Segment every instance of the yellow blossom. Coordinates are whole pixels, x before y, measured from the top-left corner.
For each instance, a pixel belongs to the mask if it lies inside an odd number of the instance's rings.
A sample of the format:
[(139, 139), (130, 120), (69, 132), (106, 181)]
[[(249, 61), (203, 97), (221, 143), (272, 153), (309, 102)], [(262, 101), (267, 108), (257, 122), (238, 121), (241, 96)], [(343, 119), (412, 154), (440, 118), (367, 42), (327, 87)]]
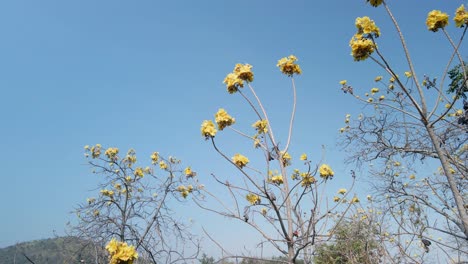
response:
[[(371, 195), (367, 195), (367, 199), (368, 201), (372, 201), (372, 196)], [(371, 211), (370, 210), (370, 212), (371, 212)]]
[(316, 182), (316, 180), (314, 176), (313, 176), (309, 173), (303, 172), (305, 173), (300, 173), (301, 178), (302, 178), (301, 182), (301, 186), (303, 187), (307, 187)]
[(371, 90), (371, 94), (374, 95), (374, 94), (379, 92), (379, 89), (377, 88), (372, 88)]
[(240, 79), (247, 82), (251, 82), (253, 81), (253, 77), (252, 66), (248, 64), (236, 64), (235, 69), (234, 67), (234, 72), (237, 76)]
[(340, 194), (344, 195), (347, 191), (346, 189), (342, 188), (338, 190), (338, 194)]
[(159, 163), (159, 167), (164, 170), (167, 169), (168, 166), (167, 165), (164, 161), (160, 161)]
[(377, 7), (382, 4), (383, 0), (367, 0), (367, 2), (369, 2), (373, 7)]
[(341, 198), (336, 196), (334, 196), (333, 201), (336, 202), (340, 201)]
[[(181, 185), (177, 187), (177, 191), (180, 192), (183, 198), (187, 198), (188, 195), (191, 190), (189, 192), (189, 189), (183, 185)], [(192, 188), (193, 190), (193, 187)]]
[(251, 126), (254, 127), (256, 129), (259, 134), (266, 133), (268, 132), (268, 121), (266, 120), (258, 120)]
[(374, 99), (372, 98), (368, 98), (367, 102), (372, 103)]
[(100, 144), (96, 144), (96, 145), (91, 147), (90, 151), (91, 151), (92, 158), (98, 158), (100, 156), (101, 152), (101, 146)]
[(156, 164), (159, 160), (159, 152), (153, 152), (150, 157), (152, 161), (152, 164)]
[(350, 202), (351, 203), (358, 203), (359, 201), (358, 197), (355, 196), (355, 198), (354, 196)]
[(291, 159), (292, 159), (289, 153), (287, 152), (281, 152), (283, 161), (283, 166), (287, 166), (291, 165)]
[(280, 59), (277, 64), (277, 67), (279, 67), (281, 72), (291, 77), (295, 74), (300, 74), (303, 72), (302, 71), (299, 65), (295, 63), (297, 60), (297, 58), (293, 55), (288, 56), (290, 57), (285, 57)]
[(394, 90), (394, 86), (395, 85), (391, 84), (387, 87), (391, 90)]
[(118, 241), (114, 238), (106, 245), (106, 249), (109, 253), (109, 264), (120, 264), (124, 263), (127, 264), (131, 264), (135, 261), (134, 260), (138, 258), (138, 254), (134, 246), (128, 246), (128, 244), (127, 243)]
[(330, 167), (330, 166), (326, 164), (322, 164), (319, 169), (320, 178), (321, 177), (325, 179), (332, 178), (333, 178), (334, 174), (334, 173)]
[(460, 109), (458, 110), (453, 114), (456, 116), (462, 116), (463, 114), (463, 110)]
[(224, 109), (220, 108), (216, 114), (215, 115), (215, 120), (217, 124), (219, 130), (223, 130), (225, 127), (230, 126), (235, 123), (235, 119), (228, 114)]
[(439, 10), (434, 10), (430, 12), (429, 11), (426, 23), (428, 30), (435, 32), (437, 32), (439, 28), (440, 29), (445, 27), (448, 23), (448, 14), (444, 13)]
[(415, 179), (415, 175), (413, 174), (412, 174), (408, 177), (411, 179)]
[(274, 176), (270, 179), (272, 183), (279, 185), (283, 184), (283, 179), (282, 175), (278, 175)]
[(105, 189), (101, 190), (100, 192), (103, 196), (107, 196), (111, 198), (113, 197), (114, 193), (114, 191)]
[(267, 213), (267, 208), (262, 208), (261, 211), (262, 215), (264, 215), (264, 217)]
[(255, 205), (260, 204), (261, 200), (259, 196), (255, 194), (251, 193), (250, 193), (246, 195), (246, 198), (248, 202), (252, 205)]
[(233, 73), (229, 73), (225, 78), (223, 82), (224, 83), (226, 84), (227, 90), (230, 94), (237, 92), (239, 87), (243, 88), (243, 81), (239, 78), (237, 74)]
[(364, 37), (360, 34), (355, 34), (350, 41), (349, 44), (351, 48), (351, 54), (354, 58), (355, 61), (361, 61), (366, 59), (374, 52), (375, 48), (373, 41)]
[(393, 165), (397, 167), (398, 167), (402, 164), (400, 162), (396, 161), (395, 161)]
[(307, 155), (304, 153), (300, 156), (300, 160), (305, 161), (307, 160)]
[(143, 169), (141, 167), (137, 167), (134, 172), (134, 175), (138, 177), (143, 177), (144, 175)]
[(465, 9), (464, 5), (463, 4), (458, 8), (457, 8), (454, 19), (455, 23), (456, 23), (456, 27), (463, 27), (464, 25), (468, 25), (468, 13)]
[(412, 77), (412, 73), (410, 71), (406, 71), (405, 73), (404, 71), (405, 76), (408, 78)]
[(94, 216), (96, 217), (100, 215), (100, 211), (98, 210), (94, 210), (93, 213)]
[(339, 132), (340, 130), (340, 133), (344, 133), (345, 132), (345, 128), (340, 128)]
[(235, 154), (232, 158), (232, 160), (235, 164), (241, 168), (243, 168), (245, 166), (249, 163), (249, 159), (246, 157), (240, 154)]
[(378, 76), (373, 80), (376, 82), (378, 82), (382, 80), (383, 76)]
[(192, 171), (191, 167), (186, 167), (184, 170), (184, 174), (185, 174), (187, 178), (195, 176), (195, 172)]
[(451, 104), (445, 104), (445, 108), (447, 108), (447, 109), (451, 107)]
[(95, 202), (95, 198), (87, 198), (88, 205), (89, 204), (91, 204)]
[(383, 96), (382, 94), (379, 98), (379, 101), (383, 101), (385, 98), (384, 94)]
[(342, 85), (346, 85), (347, 81), (348, 80), (341, 80), (339, 83)]
[(376, 26), (374, 21), (369, 18), (370, 17), (364, 16), (366, 17), (360, 17), (356, 18), (355, 24), (358, 30), (358, 34), (365, 35), (371, 35), (375, 37), (379, 37), (380, 35), (380, 29)]
[(128, 182), (130, 182), (132, 180), (131, 176), (128, 176), (124, 179)]
[(215, 127), (213, 122), (210, 120), (204, 120), (201, 126), (201, 130), (202, 136), (203, 136), (207, 139), (209, 137), (213, 137), (215, 136), (217, 131)]
[(118, 154), (119, 150), (118, 148), (109, 148), (105, 151), (105, 155), (110, 159), (113, 160), (115, 159), (117, 154)]

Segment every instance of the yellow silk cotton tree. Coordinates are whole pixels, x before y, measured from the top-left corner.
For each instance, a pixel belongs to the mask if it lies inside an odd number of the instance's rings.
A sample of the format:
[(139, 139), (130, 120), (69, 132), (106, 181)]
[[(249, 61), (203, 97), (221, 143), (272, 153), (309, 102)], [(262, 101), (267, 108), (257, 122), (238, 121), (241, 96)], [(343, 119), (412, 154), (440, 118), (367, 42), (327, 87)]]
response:
[[(464, 71), (464, 82), (452, 96), (447, 96), (444, 81), (450, 68), (459, 63), (464, 70), (464, 63), (459, 49), (468, 27), (468, 14), (462, 4), (456, 11), (454, 16), (455, 26), (460, 28), (459, 41), (454, 41), (445, 28), (449, 23), (449, 15), (439, 10), (434, 10), (428, 13), (426, 24), (427, 29), (435, 34), (443, 34), (452, 49), (446, 65), (440, 65), (442, 75), (433, 77), (424, 75), (422, 79), (412, 61), (403, 33), (385, 1), (370, 1), (373, 6), (385, 9), (397, 32), (407, 63), (404, 70), (397, 70), (381, 49), (386, 45), (379, 38), (381, 31), (370, 17), (360, 17), (355, 20), (357, 31), (350, 41), (351, 53), (355, 61), (370, 60), (382, 69), (382, 76), (372, 77), (374, 83), (365, 91), (355, 89), (344, 80), (340, 82), (343, 91), (363, 103), (372, 107), (356, 118), (346, 115), (344, 127), (340, 129), (343, 136), (343, 144), (354, 153), (348, 159), (354, 162), (371, 164), (370, 171), (373, 181), (380, 191), (376, 199), (385, 209), (386, 217), (384, 221), (397, 223), (396, 228), (388, 235), (392, 245), (401, 253), (401, 257), (410, 258), (410, 262), (420, 263), (429, 252), (429, 247), (440, 248), (450, 258), (463, 258), (467, 255), (468, 227), (468, 172), (467, 168), (468, 138), (468, 127), (462, 116), (467, 115), (468, 105), (461, 102), (462, 93), (466, 90), (467, 77)], [(435, 173), (419, 171), (421, 163), (437, 164), (441, 167)], [(417, 21), (424, 31), (424, 21)]]
[[(202, 121), (201, 134), (227, 162), (237, 169), (238, 173), (225, 179), (213, 174), (214, 179), (228, 190), (230, 198), (220, 198), (207, 190), (203, 190), (207, 196), (219, 202), (220, 207), (212, 208), (199, 201), (199, 206), (223, 216), (239, 220), (257, 231), (263, 239), (257, 243), (260, 245), (269, 244), (287, 259), (287, 263), (296, 263), (298, 259), (302, 259), (307, 263), (311, 263), (316, 245), (329, 239), (328, 231), (333, 232), (332, 228), (336, 219), (339, 223), (340, 216), (335, 213), (340, 209), (345, 210), (358, 199), (344, 199), (334, 203), (326, 192), (336, 193), (326, 185), (335, 176), (331, 166), (319, 162), (315, 165), (306, 154), (298, 155), (294, 162), (293, 155), (288, 152), (292, 136), (296, 104), (296, 88), (293, 76), (302, 73), (296, 57), (292, 55), (279, 60), (277, 65), (282, 73), (291, 79), (293, 96), (291, 119), (286, 127), (288, 135), (284, 145), (280, 146), (267, 113), (251, 84), (254, 78), (251, 64), (237, 64), (232, 72), (227, 75), (224, 81), (229, 93), (239, 95), (245, 100), (247, 107), (252, 109), (255, 114), (251, 122), (250, 131), (241, 131), (232, 127), (241, 120), (233, 118), (225, 109), (219, 109), (212, 120)], [(245, 140), (252, 143), (250, 149), (229, 148), (225, 150), (216, 140), (227, 129), (240, 136), (240, 141)], [(229, 253), (223, 248), (224, 257), (244, 257)], [(251, 159), (261, 164), (261, 168), (253, 168)], [(247, 157), (246, 152), (258, 155), (254, 158)], [(344, 176), (340, 175), (333, 180), (341, 181)]]
[(97, 256), (101, 263), (105, 262), (104, 246), (108, 254), (109, 263), (132, 263), (136, 258), (140, 258), (143, 263), (185, 263), (190, 259), (196, 259), (199, 248), (199, 243), (191, 234), (187, 225), (174, 216), (174, 212), (171, 208), (171, 204), (182, 202), (190, 196), (197, 196), (199, 187), (196, 178), (196, 173), (192, 171), (190, 167), (181, 168), (181, 161), (173, 157), (164, 158), (154, 151), (147, 159), (150, 166), (143, 167), (138, 165), (135, 151), (131, 149), (126, 154), (120, 155), (118, 148), (109, 148), (105, 150), (101, 145), (85, 146), (85, 154), (94, 173), (100, 180), (96, 196), (88, 198), (86, 202), (80, 205), (76, 210), (78, 221), (76, 225), (72, 226), (71, 233), (93, 243), (96, 247)]

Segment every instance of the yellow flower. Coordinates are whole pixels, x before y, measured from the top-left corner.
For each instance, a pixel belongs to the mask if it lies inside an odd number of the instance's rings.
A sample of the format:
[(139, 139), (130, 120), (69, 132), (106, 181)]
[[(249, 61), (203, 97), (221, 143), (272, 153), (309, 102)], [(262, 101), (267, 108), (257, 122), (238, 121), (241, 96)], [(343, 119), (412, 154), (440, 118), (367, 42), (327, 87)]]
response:
[(227, 89), (230, 94), (237, 92), (239, 87), (243, 88), (243, 81), (239, 78), (237, 74), (233, 73), (229, 73), (225, 78), (223, 82), (224, 83), (226, 84)]
[(252, 66), (248, 64), (236, 64), (235, 68), (234, 69), (234, 73), (237, 74), (237, 77), (242, 80), (248, 82), (252, 82), (253, 80)]
[(458, 110), (453, 114), (456, 116), (462, 116), (463, 114), (463, 110), (460, 109)]
[(307, 160), (307, 156), (305, 153), (300, 156), (300, 160), (305, 161)]
[(334, 202), (339, 202), (341, 198), (336, 196), (334, 196), (333, 199)]
[(443, 13), (439, 10), (434, 10), (430, 12), (429, 11), (426, 23), (428, 30), (435, 32), (437, 32), (439, 28), (440, 29), (445, 27), (448, 23), (448, 14), (444, 13)]
[(360, 34), (355, 34), (350, 41), (349, 45), (350, 45), (352, 51), (351, 54), (354, 58), (355, 61), (361, 61), (366, 59), (374, 52), (375, 48), (375, 46), (372, 40), (365, 38)]
[(283, 166), (287, 166), (291, 165), (291, 159), (292, 159), (289, 153), (287, 152), (281, 152), (283, 161)]
[(394, 90), (394, 86), (395, 85), (391, 84), (387, 87), (391, 90)]
[[(188, 194), (192, 191), (190, 190), (186, 187), (183, 185), (179, 185), (181, 186), (178, 186), (176, 190), (181, 193), (181, 194), (184, 199), (187, 198)], [(192, 188), (193, 190), (193, 187)]]
[(367, 199), (368, 201), (372, 201), (372, 199), (371, 195), (367, 195)]
[(215, 136), (217, 131), (215, 127), (213, 122), (210, 120), (204, 120), (201, 126), (201, 130), (202, 136), (204, 136), (207, 140), (208, 138), (209, 137), (213, 137)]
[(454, 20), (456, 24), (456, 27), (463, 27), (464, 25), (468, 25), (468, 11), (467, 13), (463, 4), (458, 8), (457, 9), (455, 15)]
[(224, 129), (226, 127), (231, 125), (235, 123), (235, 119), (230, 116), (224, 109), (220, 108), (216, 114), (215, 115), (215, 120), (220, 131)]
[(377, 88), (372, 88), (371, 90), (371, 94), (374, 95), (374, 94), (379, 92), (379, 89)]
[(266, 120), (258, 120), (251, 126), (254, 127), (256, 129), (259, 134), (266, 133), (268, 132), (268, 121)]
[(370, 17), (364, 16), (366, 17), (360, 17), (356, 18), (355, 24), (358, 30), (358, 34), (365, 35), (371, 35), (375, 37), (379, 37), (380, 35), (380, 29), (376, 26), (374, 21), (369, 18)]
[(92, 155), (92, 158), (98, 158), (100, 156), (101, 152), (101, 145), (99, 144), (94, 145), (96, 146), (92, 146), (90, 150)]
[(413, 174), (412, 174), (408, 177), (411, 179), (415, 179), (415, 175)]
[(320, 178), (321, 177), (325, 179), (332, 178), (333, 178), (334, 174), (334, 173), (330, 167), (330, 166), (326, 164), (322, 164), (319, 169)]
[(367, 102), (372, 103), (373, 102), (373, 98), (368, 98)]
[(339, 83), (342, 85), (346, 85), (347, 81), (348, 80), (341, 80)]
[(240, 154), (235, 154), (232, 158), (232, 160), (235, 164), (241, 168), (243, 168), (245, 166), (249, 163), (249, 159), (246, 157)]
[(100, 211), (98, 210), (94, 210), (93, 215), (97, 217), (98, 216), (100, 215)]
[(160, 161), (159, 163), (159, 167), (164, 170), (167, 169), (168, 166), (167, 165), (164, 161)]
[(135, 169), (134, 174), (135, 176), (139, 177), (143, 177), (144, 175), (143, 169), (140, 167), (139, 167)]
[(396, 161), (395, 161), (393, 165), (397, 167), (398, 167), (402, 164), (400, 162)]
[(195, 172), (192, 171), (191, 167), (186, 167), (184, 170), (184, 174), (185, 174), (187, 178), (195, 176)]
[(307, 187), (316, 182), (316, 179), (309, 173), (303, 172), (305, 173), (300, 173), (301, 178), (302, 178), (301, 182), (301, 186), (303, 187)]
[(277, 64), (277, 67), (279, 67), (281, 72), (291, 77), (295, 74), (300, 74), (303, 72), (302, 71), (299, 65), (295, 63), (297, 60), (297, 58), (293, 55), (288, 56), (290, 57), (285, 57), (280, 59)]
[(376, 82), (378, 82), (382, 80), (383, 76), (378, 76), (373, 80)]
[(409, 71), (407, 71), (404, 73), (407, 78), (408, 78), (412, 77), (412, 73)]
[(156, 164), (159, 160), (159, 152), (153, 152), (151, 156), (150, 155), (152, 162), (152, 164)]
[(246, 198), (248, 202), (252, 205), (255, 205), (260, 204), (261, 200), (259, 196), (255, 194), (251, 193), (250, 193), (246, 195)]
[(340, 133), (343, 133), (347, 130), (344, 128), (340, 128), (339, 132), (340, 130)]
[(445, 104), (445, 108), (447, 108), (447, 109), (451, 107), (451, 104)]
[(124, 263), (128, 264), (132, 264), (134, 260), (138, 258), (138, 254), (134, 246), (128, 246), (127, 243), (118, 241), (114, 238), (106, 245), (106, 249), (109, 253), (109, 264), (120, 264)]
[(338, 194), (340, 194), (344, 195), (347, 191), (346, 189), (342, 188), (338, 190)]
[(383, 96), (382, 94), (379, 98), (379, 101), (383, 101), (385, 98), (384, 94)]
[(352, 203), (358, 203), (359, 201), (358, 197), (353, 197), (351, 201), (349, 202)]
[(118, 154), (119, 150), (118, 148), (109, 148), (105, 151), (105, 155), (110, 159), (113, 160), (115, 159), (117, 154)]
[(277, 176), (273, 176), (271, 179), (271, 182), (275, 184), (279, 185), (283, 184), (283, 179), (282, 175), (275, 175)]
[(95, 198), (87, 198), (88, 205), (89, 204), (91, 204), (95, 202)]
[(367, 0), (367, 2), (369, 2), (373, 7), (377, 7), (382, 4), (383, 0)]
[(264, 215), (264, 217), (267, 213), (267, 208), (262, 208), (261, 211), (262, 215)]
[(105, 189), (101, 190), (100, 192), (103, 196), (107, 196), (111, 198), (113, 197), (114, 193), (114, 191)]

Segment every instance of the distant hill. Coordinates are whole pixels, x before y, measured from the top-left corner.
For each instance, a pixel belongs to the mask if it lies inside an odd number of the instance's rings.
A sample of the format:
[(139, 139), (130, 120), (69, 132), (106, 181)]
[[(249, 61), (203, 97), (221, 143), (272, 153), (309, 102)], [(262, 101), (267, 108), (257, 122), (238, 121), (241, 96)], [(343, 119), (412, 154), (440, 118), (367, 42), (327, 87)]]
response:
[[(38, 264), (87, 263), (106, 263), (107, 259), (102, 249), (99, 249), (87, 241), (74, 237), (59, 237), (57, 238), (45, 239), (19, 243), (15, 245), (0, 249), (0, 264), (29, 264), (33, 263)], [(96, 252), (99, 255), (96, 257)]]

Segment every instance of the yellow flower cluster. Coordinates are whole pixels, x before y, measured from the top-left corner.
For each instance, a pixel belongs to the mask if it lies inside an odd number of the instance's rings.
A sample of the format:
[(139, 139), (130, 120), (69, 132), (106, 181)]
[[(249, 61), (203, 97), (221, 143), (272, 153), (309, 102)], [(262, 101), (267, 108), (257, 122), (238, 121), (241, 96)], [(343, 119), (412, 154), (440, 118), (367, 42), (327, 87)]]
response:
[(301, 181), (301, 185), (302, 187), (306, 187), (310, 186), (310, 185), (315, 183), (316, 181), (315, 177), (313, 176), (309, 173), (301, 173), (300, 175), (302, 179)]
[(277, 64), (277, 67), (279, 67), (281, 72), (291, 77), (295, 74), (300, 74), (303, 72), (298, 64), (296, 64), (297, 59), (298, 58), (293, 55), (288, 56), (290, 57), (285, 57), (280, 59)]
[(276, 175), (272, 177), (271, 177), (270, 181), (275, 184), (279, 185), (283, 184), (284, 180), (283, 182), (283, 176), (281, 175)]
[(283, 166), (287, 166), (291, 165), (291, 159), (292, 159), (289, 153), (287, 152), (281, 152), (283, 161)]
[(372, 88), (371, 90), (371, 94), (374, 95), (374, 94), (379, 92), (379, 89), (377, 88)]
[(253, 127), (257, 130), (258, 134), (267, 133), (268, 131), (268, 121), (266, 120), (258, 120), (251, 126)]
[(342, 85), (346, 85), (347, 84), (347, 80), (341, 80), (339, 83)]
[(112, 200), (114, 193), (114, 191), (105, 189), (101, 190), (100, 192), (103, 196), (107, 196), (111, 198)]
[(94, 146), (92, 146), (90, 150), (92, 155), (92, 158), (98, 158), (100, 156), (101, 152), (101, 144), (97, 144)]
[(193, 191), (193, 186), (191, 185), (186, 186), (182, 185), (181, 185), (177, 187), (177, 191), (181, 193), (182, 197), (185, 198)]
[(376, 82), (378, 82), (382, 80), (383, 76), (378, 76), (373, 80)]
[(110, 159), (113, 160), (115, 159), (117, 154), (118, 154), (119, 150), (118, 148), (109, 148), (105, 151), (105, 155)]
[(342, 188), (338, 190), (338, 194), (340, 194), (344, 195), (347, 191), (346, 189)]
[(168, 165), (163, 161), (160, 161), (159, 164), (160, 169), (164, 169), (163, 170), (167, 169)]
[(224, 109), (220, 108), (216, 114), (215, 115), (215, 120), (217, 124), (219, 130), (223, 130), (226, 127), (231, 125), (235, 123), (235, 119), (228, 114)]
[(354, 196), (350, 202), (351, 204), (354, 203), (358, 203), (361, 201), (358, 199), (359, 198), (355, 196), (355, 198)]
[(322, 164), (319, 169), (319, 171), (320, 177), (324, 178), (326, 181), (329, 178), (333, 178), (334, 174), (334, 173), (330, 167), (330, 166), (326, 164)]
[(141, 167), (137, 167), (134, 172), (134, 175), (138, 177), (143, 177), (144, 175), (143, 169)]
[(383, 3), (383, 0), (367, 0), (367, 2), (369, 2), (373, 7), (377, 7)]
[(240, 154), (235, 154), (232, 158), (232, 160), (235, 164), (241, 168), (245, 167), (249, 162), (249, 159), (246, 157)]
[(468, 25), (468, 13), (465, 9), (464, 5), (463, 4), (458, 8), (457, 8), (454, 19), (455, 23), (456, 23), (456, 27), (463, 27), (464, 25)]
[(306, 161), (308, 157), (307, 158), (307, 154), (303, 153), (305, 154), (303, 154), (300, 156), (300, 160), (305, 161)]
[(436, 32), (440, 29), (445, 27), (448, 23), (448, 14), (444, 13), (439, 10), (434, 10), (430, 12), (429, 11), (426, 23), (428, 30), (435, 32)]
[(87, 200), (88, 204), (92, 204), (97, 200), (94, 198), (87, 198)]
[(252, 66), (248, 64), (236, 64), (236, 65), (233, 72), (228, 74), (225, 78), (223, 82), (226, 86), (229, 93), (232, 94), (238, 91), (238, 89), (243, 87), (243, 83), (244, 81), (248, 82), (252, 82), (253, 81), (253, 77)]
[(114, 237), (106, 246), (106, 250), (108, 251), (110, 255), (110, 259), (109, 264), (132, 264), (134, 260), (138, 258), (138, 254), (135, 249), (134, 246), (130, 246), (126, 244), (128, 243), (117, 241)]
[(412, 73), (410, 71), (406, 71), (405, 73), (404, 71), (405, 76), (408, 78), (412, 77)]
[(187, 178), (193, 177), (197, 174), (193, 171), (192, 171), (191, 167), (187, 167), (184, 169), (184, 173)]
[(255, 205), (260, 204), (261, 200), (259, 196), (255, 194), (251, 193), (250, 193), (246, 195), (246, 198), (248, 202), (252, 205)]
[(359, 61), (367, 59), (374, 51), (375, 49), (375, 45), (372, 40), (369, 39), (364, 37), (360, 34), (355, 34), (350, 41), (349, 45), (350, 45), (352, 51), (351, 53), (354, 58), (355, 61)]
[(152, 161), (152, 164), (156, 164), (159, 160), (159, 152), (153, 152), (150, 157)]
[(365, 15), (364, 17), (360, 17), (356, 18), (355, 24), (358, 30), (357, 34), (362, 35), (378, 37), (380, 36), (380, 29), (375, 24), (375, 22)]
[(204, 136), (207, 140), (208, 138), (209, 137), (213, 137), (216, 135), (217, 131), (215, 127), (213, 122), (210, 120), (204, 120), (201, 126), (201, 130), (202, 136)]

